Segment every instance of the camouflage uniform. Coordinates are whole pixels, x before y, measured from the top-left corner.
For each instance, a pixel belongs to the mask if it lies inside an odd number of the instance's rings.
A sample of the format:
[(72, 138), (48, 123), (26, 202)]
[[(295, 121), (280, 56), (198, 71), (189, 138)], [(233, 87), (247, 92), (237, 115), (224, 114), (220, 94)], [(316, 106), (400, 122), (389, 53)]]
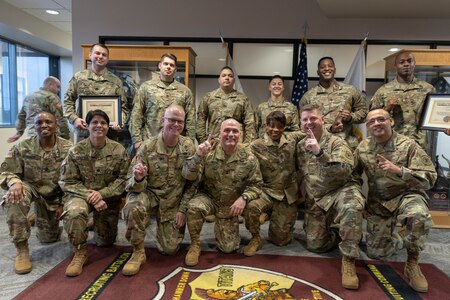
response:
[[(389, 256), (402, 246), (415, 251), (423, 249), (427, 234), (432, 224), (431, 218), (428, 212), (427, 197), (424, 191), (432, 187), (437, 177), (434, 167), (430, 158), (413, 140), (403, 135), (394, 132), (392, 138), (385, 144), (377, 145), (372, 137), (365, 139), (358, 147), (355, 153), (357, 164), (357, 172), (362, 173), (364, 170), (368, 178), (369, 191), (366, 209), (370, 215), (367, 220), (367, 255), (374, 258)], [(402, 167), (403, 177), (383, 171), (377, 167), (378, 163), (376, 158), (377, 154), (380, 154), (397, 166)], [(402, 238), (398, 235), (392, 235), (397, 222), (406, 225), (406, 236)]]
[(130, 129), (133, 143), (141, 142), (153, 136), (156, 136), (161, 131), (162, 125), (161, 121), (164, 115), (165, 109), (174, 103), (180, 105), (184, 110), (186, 114), (185, 121), (185, 130), (182, 134), (189, 137), (194, 141), (195, 139), (195, 129), (196, 125), (195, 114), (195, 104), (192, 93), (189, 88), (175, 80), (168, 85), (159, 78), (143, 82), (135, 96), (133, 109), (131, 114)]
[(297, 218), (297, 202), (299, 198), (296, 165), (296, 146), (298, 142), (305, 135), (299, 132), (283, 134), (279, 143), (273, 142), (267, 134), (262, 138), (256, 140), (251, 143), (251, 150), (258, 159), (264, 183), (263, 184), (261, 198), (250, 202), (246, 210), (247, 211), (245, 225), (250, 232), (259, 234), (259, 217), (261, 213), (272, 209), (269, 228), (269, 239), (275, 244), (281, 246), (288, 244), (292, 240), (295, 222)]
[(0, 179), (1, 187), (6, 190), (15, 183), (22, 183), (25, 192), (25, 196), (19, 204), (6, 203), (7, 215), (7, 222), (9, 226), (11, 241), (16, 244), (28, 240), (30, 236), (30, 226), (27, 220), (27, 215), (30, 209), (32, 200), (34, 201), (37, 218), (37, 236), (40, 241), (45, 243), (58, 241), (60, 235), (59, 224), (59, 220), (55, 220), (55, 212), (58, 206), (62, 205), (62, 199), (63, 193), (58, 184), (61, 164), (72, 145), (70, 141), (58, 137), (55, 145), (51, 151), (46, 152), (41, 148), (38, 136), (33, 136), (22, 141), (18, 144), (12, 147), (1, 166), (1, 172)]
[[(59, 184), (65, 193), (63, 200), (64, 204), (64, 227), (71, 243), (75, 246), (85, 243), (88, 237), (87, 221), (89, 212), (94, 211), (94, 230), (96, 243), (100, 246), (113, 244), (116, 238), (118, 218), (122, 196), (124, 192), (127, 172), (129, 165), (129, 160), (125, 149), (117, 142), (107, 139), (106, 144), (102, 149), (96, 149), (92, 147), (89, 138), (81, 141), (70, 149), (68, 154), (61, 167), (61, 175)], [(108, 207), (105, 211), (97, 212), (86, 200), (89, 194), (89, 190), (99, 191)]]
[(332, 133), (346, 140), (350, 147), (354, 150), (359, 142), (353, 131), (353, 124), (363, 123), (368, 112), (365, 97), (354, 86), (345, 84), (340, 82), (334, 81), (333, 85), (328, 89), (323, 88), (320, 84), (307, 92), (300, 101), (300, 107), (301, 107), (307, 104), (315, 104), (319, 106), (324, 118), (325, 122), (324, 126), (329, 132), (331, 128), (341, 110), (345, 109), (351, 112), (352, 119), (348, 122), (342, 120), (344, 127), (343, 131), (338, 133)]
[(297, 108), (291, 103), (285, 100), (284, 98), (280, 101), (275, 101), (270, 98), (265, 102), (259, 104), (255, 111), (255, 118), (257, 135), (259, 138), (263, 138), (266, 132), (266, 119), (269, 114), (274, 111), (281, 111), (286, 117), (286, 124), (285, 131), (289, 132), (294, 131), (300, 131), (299, 123), (300, 125), (299, 117), (299, 113)]
[(63, 114), (62, 104), (60, 98), (55, 94), (41, 87), (40, 90), (26, 96), (24, 100), (23, 105), (18, 115), (16, 122), (16, 132), (22, 136), (26, 128), (28, 136), (31, 136), (35, 134), (34, 125), (34, 117), (41, 112), (45, 111), (54, 115), (57, 121), (58, 127), (58, 135), (65, 139), (70, 139), (70, 132), (67, 121)]
[[(96, 75), (90, 68), (76, 73), (69, 82), (69, 86), (65, 94), (64, 105), (64, 109), (65, 115), (72, 125), (77, 118), (80, 118), (78, 110), (80, 104), (78, 100), (79, 96), (115, 95), (120, 96), (121, 100), (122, 116), (122, 124), (126, 123), (128, 115), (126, 95), (122, 85), (122, 81), (118, 77), (108, 70), (107, 69), (104, 75)], [(81, 138), (85, 138), (89, 135), (87, 130), (81, 130), (76, 129), (77, 135)], [(112, 131), (108, 134), (113, 134)]]
[(218, 139), (221, 124), (225, 119), (233, 118), (242, 124), (243, 140), (244, 143), (249, 143), (256, 137), (255, 126), (255, 120), (252, 106), (249, 99), (241, 92), (234, 90), (226, 95), (219, 87), (218, 89), (206, 94), (201, 101), (198, 108), (197, 119), (197, 139), (199, 143), (205, 142), (210, 133), (214, 139)]
[(392, 110), (391, 115), (394, 120), (394, 124), (393, 129), (399, 133), (407, 136), (415, 140), (420, 146), (425, 147), (425, 132), (419, 129), (420, 118), (427, 93), (435, 92), (435, 88), (428, 83), (415, 77), (412, 82), (408, 84), (404, 84), (400, 83), (395, 79), (379, 88), (371, 99), (370, 110), (386, 107), (390, 99), (397, 99), (399, 104)]
[(142, 154), (142, 163), (148, 167), (148, 175), (141, 181), (136, 183), (133, 173), (133, 168), (136, 163), (134, 159), (129, 170), (126, 188), (128, 192), (126, 205), (123, 210), (127, 223), (127, 229), (126, 238), (131, 241), (131, 245), (137, 245), (144, 242), (145, 231), (150, 222), (150, 214), (152, 210), (157, 210), (157, 247), (160, 252), (171, 255), (176, 253), (184, 236), (185, 226), (179, 229), (175, 228), (174, 223), (177, 212), (186, 213), (188, 202), (195, 192), (194, 185), (183, 176), (182, 170), (187, 158), (195, 154), (195, 148), (192, 140), (186, 137), (180, 136), (178, 144), (172, 150), (164, 144), (161, 132), (158, 135), (147, 140), (139, 147), (138, 152)]
[(200, 173), (201, 177), (199, 191), (188, 204), (188, 217), (187, 221), (191, 239), (195, 236), (199, 236), (206, 215), (215, 214), (216, 218), (215, 227), (216, 242), (219, 249), (225, 253), (229, 253), (238, 249), (240, 244), (239, 227), (238, 217), (234, 217), (230, 215), (230, 206), (243, 194), (247, 195), (250, 203), (260, 196), (262, 183), (262, 179), (257, 159), (251, 152), (249, 148), (245, 147), (241, 144), (237, 145), (236, 152), (227, 159), (225, 153), (220, 145), (216, 144), (215, 149), (207, 155), (204, 159), (194, 156), (188, 160), (190, 174), (186, 177), (192, 180), (197, 178)]
[(324, 131), (319, 143), (325, 154), (318, 157), (305, 149), (305, 138), (297, 144), (298, 162), (300, 169), (300, 175), (303, 180), (302, 186), (305, 190), (306, 205), (305, 220), (304, 226), (306, 234), (307, 249), (314, 252), (325, 252), (335, 247), (341, 239), (339, 246), (341, 254), (347, 257), (354, 258), (359, 257), (359, 249), (358, 245), (362, 235), (362, 212), (365, 201), (361, 193), (359, 183), (353, 175), (354, 161), (352, 151), (343, 139)]

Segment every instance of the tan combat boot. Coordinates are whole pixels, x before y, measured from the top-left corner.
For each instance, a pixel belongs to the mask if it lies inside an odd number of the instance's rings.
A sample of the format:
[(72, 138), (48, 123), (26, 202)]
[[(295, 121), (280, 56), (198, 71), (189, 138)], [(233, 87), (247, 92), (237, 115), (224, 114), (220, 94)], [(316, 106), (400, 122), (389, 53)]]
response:
[(87, 244), (85, 243), (74, 247), (74, 256), (71, 262), (66, 269), (65, 274), (66, 276), (73, 277), (80, 275), (82, 272), (83, 266), (86, 264), (88, 256), (87, 253)]
[(141, 242), (141, 243), (135, 246), (134, 247), (133, 253), (131, 257), (125, 265), (122, 270), (123, 275), (130, 276), (134, 275), (138, 273), (140, 269), (140, 267), (146, 263), (146, 257), (144, 245), (144, 242)]
[(359, 287), (359, 280), (356, 273), (355, 262), (355, 258), (348, 257), (343, 255), (342, 260), (341, 270), (342, 280), (342, 286), (347, 289), (358, 289)]
[(32, 270), (32, 266), (29, 255), (29, 250), (28, 243), (27, 241), (23, 241), (16, 244), (15, 244), (17, 252), (16, 255), (15, 260), (15, 264), (14, 269), (17, 274), (24, 274), (28, 273)]
[(200, 254), (201, 252), (200, 241), (199, 239), (197, 240), (191, 240), (191, 245), (185, 258), (185, 264), (188, 266), (194, 266), (198, 264)]
[(27, 217), (27, 219), (31, 227), (35, 226), (36, 220), (36, 214), (33, 212), (31, 212)]
[(259, 219), (260, 225), (262, 225), (267, 221), (269, 220), (269, 217), (267, 213), (261, 213), (261, 216), (260, 214)]
[(262, 241), (260, 235), (258, 234), (259, 235), (254, 235), (248, 244), (244, 247), (244, 251), (243, 251), (245, 256), (252, 256), (256, 254), (256, 252), (262, 248)]
[(216, 215), (208, 215), (205, 217), (205, 221), (209, 223), (215, 222), (216, 217), (214, 216)]
[(425, 277), (422, 273), (420, 267), (418, 263), (419, 253), (408, 250), (408, 255), (404, 270), (404, 274), (409, 280), (410, 285), (415, 291), (420, 292), (428, 292), (428, 283)]

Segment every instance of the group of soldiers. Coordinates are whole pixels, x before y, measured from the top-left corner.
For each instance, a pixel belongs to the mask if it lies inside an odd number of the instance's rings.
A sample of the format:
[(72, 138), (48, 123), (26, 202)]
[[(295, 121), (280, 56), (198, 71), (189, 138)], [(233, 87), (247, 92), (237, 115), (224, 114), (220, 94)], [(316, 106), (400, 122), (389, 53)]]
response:
[[(228, 254), (240, 249), (239, 216), (243, 216), (252, 238), (243, 249), (243, 255), (251, 256), (264, 246), (260, 231), (262, 214), (270, 215), (268, 238), (274, 245), (283, 246), (292, 242), (299, 202), (305, 201), (304, 229), (306, 233), (306, 249), (320, 253), (339, 247), (342, 256), (342, 287), (349, 289), (359, 289), (359, 282), (355, 265), (363, 230), (363, 219), (367, 220), (367, 255), (373, 258), (384, 258), (405, 247), (408, 254), (404, 273), (413, 289), (426, 293), (429, 284), (419, 268), (418, 260), (431, 224), (425, 191), (433, 186), (436, 174), (432, 161), (421, 147), (423, 135), (418, 128), (418, 120), (426, 94), (434, 90), (431, 85), (414, 77), (414, 56), (406, 51), (396, 57), (397, 78), (376, 91), (368, 109), (364, 98), (355, 87), (334, 80), (336, 69), (332, 57), (320, 58), (318, 65), (319, 84), (306, 93), (300, 102), (300, 111), (283, 97), (284, 79), (275, 75), (269, 82), (270, 98), (254, 110), (248, 98), (234, 88), (234, 71), (226, 66), (219, 73), (219, 88), (205, 95), (201, 101), (196, 114), (192, 93), (186, 86), (174, 80), (178, 62), (173, 54), (164, 54), (158, 65), (160, 76), (142, 84), (136, 94), (131, 112), (122, 104), (123, 123), (130, 116), (129, 126), (136, 154), (130, 163), (126, 150), (121, 144), (108, 138), (108, 131), (121, 131), (123, 124), (111, 124), (108, 115), (100, 110), (90, 111), (84, 119), (77, 114), (77, 98), (81, 95), (119, 95), (125, 99), (121, 81), (106, 68), (109, 52), (105, 45), (95, 44), (90, 51), (91, 67), (74, 75), (65, 94), (64, 115), (75, 128), (78, 142), (74, 145), (64, 137), (61, 101), (55, 95), (47, 96), (54, 103), (26, 118), (28, 125), (31, 119), (36, 134), (12, 147), (1, 166), (0, 184), (7, 192), (4, 199), (11, 239), (17, 248), (14, 270), (20, 274), (31, 272), (28, 244), (30, 229), (27, 217), (32, 201), (36, 206), (38, 239), (44, 243), (57, 241), (62, 233), (58, 225), (61, 219), (75, 254), (66, 271), (67, 276), (79, 276), (88, 258), (87, 247), (89, 214), (94, 213), (94, 241), (100, 247), (114, 244), (122, 199), (127, 196), (122, 211), (126, 221), (126, 237), (133, 247), (133, 254), (122, 270), (124, 275), (136, 275), (147, 259), (144, 246), (145, 233), (152, 216), (156, 216), (157, 228), (156, 245), (159, 252), (171, 256), (178, 251), (187, 226), (192, 241), (184, 260), (187, 266), (197, 266), (201, 253), (201, 230), (207, 216), (215, 216), (214, 232), (218, 249)], [(352, 129), (353, 125), (365, 122), (370, 136), (359, 143)], [(366, 199), (361, 189), (363, 171), (367, 176), (369, 191)], [(18, 127), (17, 132), (9, 141), (16, 141), (24, 131)], [(23, 128), (25, 121), (19, 116), (18, 124)], [(44, 83), (43, 89), (55, 93)]]

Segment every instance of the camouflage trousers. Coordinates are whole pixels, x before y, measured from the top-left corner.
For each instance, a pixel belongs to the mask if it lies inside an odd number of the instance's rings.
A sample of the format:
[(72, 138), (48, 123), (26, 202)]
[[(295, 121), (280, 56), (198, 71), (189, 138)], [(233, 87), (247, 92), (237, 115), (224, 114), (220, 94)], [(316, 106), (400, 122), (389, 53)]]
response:
[(243, 213), (245, 220), (245, 225), (248, 231), (254, 236), (259, 235), (260, 233), (260, 223), (259, 218), (262, 213), (267, 212), (272, 208), (272, 201), (269, 196), (265, 197), (262, 197), (258, 199), (251, 200), (246, 206)]
[(197, 193), (191, 200), (188, 205), (187, 218), (187, 223), (192, 242), (199, 240), (202, 227), (204, 222), (205, 216), (214, 214), (216, 217), (214, 228), (216, 243), (217, 247), (224, 253), (230, 253), (238, 250), (240, 245), (239, 224), (238, 217), (226, 216), (226, 213), (221, 213), (231, 209), (228, 207), (221, 207), (208, 196), (202, 193)]
[(75, 246), (86, 243), (88, 236), (88, 229), (87, 225), (89, 213), (93, 211), (94, 225), (94, 237), (95, 241), (98, 246), (109, 246), (114, 243), (117, 235), (117, 230), (120, 207), (120, 199), (104, 199), (108, 206), (106, 210), (100, 212), (96, 211), (94, 207), (81, 198), (69, 195), (65, 201), (63, 217), (64, 228), (68, 235), (69, 241)]
[(22, 182), (25, 194), (24, 198), (18, 203), (11, 204), (6, 202), (2, 205), (6, 208), (7, 222), (9, 228), (10, 240), (15, 244), (28, 240), (30, 236), (31, 230), (27, 217), (31, 207), (31, 203), (34, 202), (36, 215), (36, 223), (37, 231), (36, 236), (41, 243), (50, 243), (58, 241), (60, 237), (61, 231), (59, 228), (59, 221), (55, 217), (55, 212), (59, 204), (48, 202), (42, 198), (34, 188), (26, 182)]
[[(403, 196), (398, 207), (393, 213), (381, 205), (376, 208), (372, 208), (367, 219), (367, 255), (372, 258), (380, 258), (390, 256), (398, 250), (405, 248), (412, 250), (416, 252), (423, 250), (429, 230), (432, 226), (432, 220), (429, 214), (426, 200), (421, 194), (411, 194)], [(396, 223), (402, 224), (403, 232), (396, 233)]]
[(127, 198), (123, 211), (127, 225), (126, 238), (130, 241), (132, 245), (137, 245), (144, 242), (146, 232), (146, 228), (150, 225), (150, 216), (156, 214), (157, 224), (157, 228), (156, 245), (159, 252), (168, 255), (174, 255), (179, 249), (184, 236), (185, 226), (179, 229), (175, 225), (175, 211), (171, 220), (166, 220), (162, 221), (159, 215), (159, 206), (151, 207), (151, 203), (156, 203), (156, 198), (155, 201), (150, 200), (150, 197), (155, 197), (152, 193), (143, 192), (141, 193), (128, 193)]
[(339, 191), (331, 208), (327, 212), (318, 206), (313, 199), (306, 197), (306, 207), (304, 225), (304, 229), (306, 233), (306, 246), (309, 251), (321, 253), (329, 251), (338, 246), (342, 255), (355, 258), (359, 257), (359, 245), (362, 235), (362, 214), (364, 203), (364, 199), (358, 188), (348, 187)]
[(244, 211), (245, 223), (246, 227), (252, 235), (257, 235), (260, 231), (260, 225), (259, 216), (264, 212), (271, 212), (268, 236), (270, 241), (276, 245), (281, 246), (289, 244), (293, 237), (294, 226), (297, 218), (298, 210), (296, 203), (288, 204), (286, 198), (281, 201), (274, 199), (267, 194), (263, 192), (260, 198), (249, 202)]

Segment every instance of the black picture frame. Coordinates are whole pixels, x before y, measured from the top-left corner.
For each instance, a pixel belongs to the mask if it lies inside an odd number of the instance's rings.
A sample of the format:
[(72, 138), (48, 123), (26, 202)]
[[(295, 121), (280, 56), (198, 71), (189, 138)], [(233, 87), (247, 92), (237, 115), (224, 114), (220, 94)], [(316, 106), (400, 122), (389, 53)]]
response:
[(450, 94), (432, 93), (427, 94), (427, 95), (423, 106), (419, 124), (420, 129), (430, 130), (435, 131), (443, 131), (447, 128), (450, 128)]
[(85, 120), (87, 113), (91, 110), (99, 109), (104, 111), (108, 116), (110, 120), (110, 126), (114, 124), (122, 125), (122, 112), (121, 99), (120, 95), (101, 95), (91, 96), (84, 95), (80, 96), (79, 95), (78, 115)]

